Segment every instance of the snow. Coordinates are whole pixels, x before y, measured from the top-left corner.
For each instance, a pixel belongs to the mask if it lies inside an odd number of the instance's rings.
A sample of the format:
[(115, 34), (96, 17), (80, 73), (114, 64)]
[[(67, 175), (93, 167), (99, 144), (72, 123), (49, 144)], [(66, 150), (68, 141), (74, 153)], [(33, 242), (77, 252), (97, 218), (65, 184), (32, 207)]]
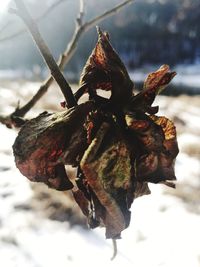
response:
[[(122, 233), (122, 239), (118, 241), (118, 254), (114, 261), (110, 261), (112, 254), (112, 240), (105, 240), (104, 229), (88, 230), (84, 229), (80, 226), (70, 226), (69, 222), (61, 222), (40, 216), (32, 209), (23, 210), (15, 209), (17, 205), (30, 203), (34, 193), (28, 180), (19, 173), (15, 166), (11, 147), (18, 132), (8, 129), (0, 124), (0, 207), (0, 265), (6, 267), (37, 267), (96, 266), (133, 266), (142, 267), (147, 266), (158, 267), (187, 266), (200, 267), (200, 251), (199, 247), (200, 233), (200, 218), (199, 213), (188, 209), (188, 205), (193, 205), (192, 201), (188, 204), (176, 193), (183, 188), (190, 194), (197, 192), (200, 187), (200, 152), (194, 149), (198, 147), (200, 132), (200, 120), (199, 116), (200, 108), (200, 100), (196, 97), (181, 97), (173, 98), (161, 96), (157, 101), (161, 106), (160, 115), (169, 116), (173, 119), (176, 115), (183, 121), (183, 125), (177, 120), (177, 125), (180, 153), (176, 161), (177, 189), (167, 189), (162, 185), (151, 185), (152, 194), (135, 200), (131, 208), (132, 218), (130, 226)], [(56, 90), (52, 90), (48, 100), (43, 104), (47, 107), (52, 107), (52, 100), (58, 103), (59, 96), (52, 97)], [(9, 101), (6, 85), (1, 98), (1, 110), (3, 110), (4, 100)], [(38, 85), (30, 84), (30, 86), (21, 87), (32, 90)], [(190, 191), (195, 188), (197, 191)], [(192, 194), (187, 197), (192, 198)]]

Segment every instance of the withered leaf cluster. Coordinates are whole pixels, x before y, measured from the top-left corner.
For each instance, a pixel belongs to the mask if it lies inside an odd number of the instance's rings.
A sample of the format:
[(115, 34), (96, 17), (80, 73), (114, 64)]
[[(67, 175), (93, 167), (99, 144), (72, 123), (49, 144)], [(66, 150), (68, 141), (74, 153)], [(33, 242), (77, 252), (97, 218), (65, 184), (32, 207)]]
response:
[[(80, 86), (75, 95), (77, 101), (86, 92), (89, 96), (89, 100), (68, 110), (52, 114), (45, 112), (25, 124), (20, 131), (13, 147), (16, 164), (22, 174), (32, 181), (45, 183), (50, 187), (61, 191), (72, 190), (74, 198), (87, 218), (89, 226), (93, 228), (101, 225), (106, 227), (106, 238), (118, 239), (123, 230), (128, 227), (130, 220), (130, 208), (134, 199), (149, 193), (148, 183), (162, 183), (171, 187), (175, 187), (174, 161), (178, 153), (178, 147), (176, 137), (176, 130), (172, 121), (165, 117), (155, 115), (158, 111), (158, 106), (152, 106), (156, 95), (167, 86), (176, 73), (169, 70), (169, 66), (163, 65), (156, 71), (149, 74), (144, 83), (143, 88), (138, 94), (134, 94), (134, 86), (124, 65), (110, 43), (108, 34), (98, 29), (98, 41), (83, 70), (80, 81)], [(77, 166), (77, 179), (71, 182), (68, 177), (65, 165)], [(98, 89), (111, 91), (111, 97), (108, 99), (98, 95)]]

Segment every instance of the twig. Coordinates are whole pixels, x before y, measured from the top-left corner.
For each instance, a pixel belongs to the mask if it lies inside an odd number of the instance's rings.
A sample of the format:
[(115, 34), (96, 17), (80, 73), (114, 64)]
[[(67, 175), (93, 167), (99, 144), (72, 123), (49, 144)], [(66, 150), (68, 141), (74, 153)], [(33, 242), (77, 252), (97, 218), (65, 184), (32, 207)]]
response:
[[(84, 11), (84, 1), (80, 0), (80, 4), (79, 13), (77, 17), (75, 30), (73, 35), (63, 54), (61, 55), (59, 60), (57, 63), (61, 71), (62, 70), (63, 70), (65, 66), (69, 61), (75, 52), (77, 48), (77, 45), (82, 35), (94, 26), (110, 16), (111, 16), (118, 12), (124, 7), (129, 4), (130, 4), (135, 0), (127, 0), (118, 5), (117, 5), (113, 8), (99, 15), (87, 22), (83, 23)], [(30, 101), (20, 108), (18, 107), (10, 116), (10, 117), (14, 116), (19, 117), (24, 117), (29, 110), (34, 106), (47, 91), (53, 82), (53, 79), (51, 75), (40, 87), (37, 92), (31, 99)]]
[[(43, 19), (47, 16), (58, 6), (63, 2), (67, 0), (58, 0), (58, 1), (54, 3), (45, 10), (44, 13), (35, 19), (35, 22), (38, 22)], [(12, 34), (4, 37), (0, 38), (0, 43), (11, 40), (27, 32), (26, 28), (25, 27)], [(0, 35), (4, 30), (5, 32), (5, 29), (11, 25), (12, 25), (12, 24), (11, 20), (10, 22), (3, 26), (0, 30)]]
[(41, 35), (34, 21), (30, 15), (23, 1), (24, 0), (15, 0), (16, 5), (18, 9), (17, 11), (17, 15), (19, 15), (26, 25), (30, 33), (46, 63), (50, 70), (53, 77), (58, 84), (65, 98), (67, 105), (69, 108), (74, 106), (77, 104), (73, 95), (71, 88), (66, 80), (63, 75), (55, 61), (49, 49)]
[(103, 20), (115, 14), (121, 10), (121, 9), (127, 5), (132, 3), (135, 0), (127, 0), (109, 10), (81, 25), (75, 29), (74, 33), (70, 42), (67, 47), (67, 48), (62, 57), (63, 57), (59, 65), (62, 68), (66, 65), (71, 58), (75, 51), (77, 47), (78, 42), (81, 36), (90, 29), (94, 26), (99, 23)]
[[(76, 24), (76, 27), (73, 35), (72, 38), (65, 51), (61, 56), (58, 62), (58, 64), (61, 70), (63, 70), (65, 66), (69, 61), (75, 52), (77, 48), (78, 41), (79, 41), (82, 35), (95, 25), (97, 24), (106, 18), (112, 15), (113, 15), (126, 5), (129, 4), (135, 0), (128, 0), (118, 5), (102, 14), (87, 22), (83, 24), (80, 23), (80, 19), (79, 20), (78, 19), (79, 23)], [(23, 117), (37, 102), (47, 91), (53, 81), (52, 77), (49, 77), (41, 86), (37, 92), (30, 101), (21, 108), (17, 110), (14, 113), (15, 116), (19, 116)], [(80, 15), (82, 11), (80, 7), (79, 15), (78, 17), (83, 19), (83, 15), (80, 16)]]
[(103, 20), (115, 14), (121, 10), (121, 9), (127, 5), (132, 3), (135, 0), (127, 0), (125, 1), (111, 9), (98, 16), (91, 20), (86, 23), (85, 22), (84, 28), (85, 26), (85, 31), (89, 30), (89, 29), (97, 24)]
[(116, 239), (112, 239), (113, 247), (113, 256), (112, 254), (111, 260), (114, 260), (117, 255), (117, 243)]
[(78, 15), (77, 20), (81, 25), (83, 23), (84, 11), (84, 0), (79, 0), (79, 7), (80, 5), (79, 12), (79, 17)]

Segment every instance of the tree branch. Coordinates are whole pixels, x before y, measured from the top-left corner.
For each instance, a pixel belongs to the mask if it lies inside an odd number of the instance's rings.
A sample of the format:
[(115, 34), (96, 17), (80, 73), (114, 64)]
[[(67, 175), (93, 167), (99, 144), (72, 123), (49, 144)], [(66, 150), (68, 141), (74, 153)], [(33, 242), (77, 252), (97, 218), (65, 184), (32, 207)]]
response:
[[(35, 19), (35, 22), (38, 22), (43, 19), (51, 13), (54, 9), (55, 8), (65, 1), (67, 0), (58, 0), (58, 1), (54, 3), (45, 10), (44, 13)], [(25, 27), (12, 34), (4, 37), (0, 38), (0, 43), (11, 40), (27, 32), (26, 28)], [(6, 28), (10, 27), (12, 24), (11, 20), (10, 22), (9, 22), (0, 29), (0, 34), (2, 34), (2, 32), (6, 30)], [(12, 12), (12, 9), (9, 10)]]
[(97, 25), (95, 24), (97, 24), (103, 20), (104, 20), (109, 17), (115, 14), (121, 10), (121, 9), (129, 4), (133, 3), (134, 0), (127, 0), (125, 1), (111, 9), (105, 12), (91, 20), (86, 23), (85, 22), (84, 28), (85, 26), (85, 31), (89, 30), (92, 27)]
[[(84, 11), (84, 1), (80, 0), (80, 4), (79, 13), (76, 20), (76, 24), (74, 32), (72, 37), (64, 52), (60, 57), (60, 58), (57, 63), (61, 71), (62, 70), (63, 70), (65, 66), (69, 61), (75, 52), (77, 48), (77, 45), (82, 35), (94, 26), (102, 21), (107, 18), (115, 14), (121, 10), (121, 9), (127, 5), (132, 3), (135, 0), (127, 0), (117, 5), (113, 8), (97, 16), (89, 21), (85, 23), (83, 23)], [(29, 110), (33, 107), (46, 92), (53, 82), (53, 79), (51, 75), (40, 87), (37, 92), (32, 98), (29, 102), (27, 102), (24, 106), (20, 108), (18, 107), (9, 117), (15, 116), (16, 117), (24, 117)]]
[(75, 106), (77, 104), (73, 95), (71, 88), (67, 82), (55, 61), (49, 49), (41, 35), (34, 21), (30, 15), (23, 1), (24, 0), (15, 0), (16, 5), (18, 9), (17, 12), (26, 25), (42, 56), (50, 70), (53, 77), (58, 84), (65, 98), (68, 108)]
[(81, 25), (78, 27), (77, 25), (71, 40), (67, 47), (67, 48), (62, 56), (62, 60), (60, 61), (59, 66), (62, 68), (67, 64), (73, 55), (76, 50), (78, 42), (82, 35), (94, 26), (102, 21), (107, 18), (115, 14), (121, 10), (121, 9), (127, 5), (132, 3), (135, 0), (126, 0), (120, 4), (109, 10), (108, 10), (100, 15)]
[(80, 6), (79, 10), (79, 14), (77, 18), (77, 23), (80, 25), (82, 25), (83, 21), (84, 13), (84, 0), (79, 0), (79, 6)]

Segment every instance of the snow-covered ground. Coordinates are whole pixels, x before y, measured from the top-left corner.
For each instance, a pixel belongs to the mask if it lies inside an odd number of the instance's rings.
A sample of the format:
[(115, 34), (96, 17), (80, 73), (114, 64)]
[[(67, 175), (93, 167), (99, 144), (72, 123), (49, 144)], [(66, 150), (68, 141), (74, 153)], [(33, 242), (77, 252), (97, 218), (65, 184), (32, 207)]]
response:
[[(180, 153), (176, 161), (177, 189), (167, 189), (161, 185), (151, 185), (152, 194), (138, 199), (132, 204), (132, 220), (129, 228), (123, 232), (122, 239), (118, 241), (118, 255), (114, 261), (110, 261), (112, 254), (112, 242), (104, 239), (104, 229), (88, 230), (79, 225), (73, 226), (67, 221), (49, 219), (43, 206), (42, 198), (37, 200), (38, 208), (32, 208), (32, 203), (36, 193), (32, 188), (29, 181), (19, 173), (15, 166), (12, 154), (12, 145), (17, 134), (15, 130), (10, 130), (0, 124), (0, 238), (0, 266), (7, 267), (31, 267), (102, 266), (171, 267), (175, 266), (188, 267), (200, 267), (200, 261), (200, 139), (200, 96), (189, 97), (185, 96), (173, 97), (159, 96), (157, 102), (160, 106), (160, 114), (165, 115), (174, 120), (177, 126)], [(16, 104), (19, 98), (27, 100), (31, 92), (37, 91), (38, 83), (24, 83), (18, 84), (5, 82), (0, 88), (0, 114), (10, 112)], [(57, 89), (53, 87), (45, 98), (30, 115), (35, 115), (43, 110), (54, 110), (59, 108), (59, 102), (63, 100)], [(50, 194), (54, 196), (52, 189)], [(59, 193), (55, 192), (56, 198)]]
[[(200, 63), (198, 62), (195, 64), (182, 64), (171, 67), (172, 70), (177, 72), (178, 74), (171, 82), (172, 86), (178, 87), (182, 90), (187, 87), (188, 91), (194, 92), (200, 94)], [(47, 69), (42, 69), (37, 65), (33, 67), (33, 70), (21, 69), (15, 70), (10, 69), (0, 70), (0, 79), (7, 81), (8, 79), (12, 81), (20, 80), (21, 78), (29, 80), (32, 79), (32, 80), (37, 79), (40, 77), (45, 78), (48, 74)], [(156, 66), (150, 65), (146, 65), (137, 69), (131, 70), (130, 69), (129, 73), (132, 79), (137, 83), (142, 83), (147, 76), (147, 74), (156, 70), (160, 67), (160, 65)], [(77, 76), (75, 73), (67, 71), (66, 76), (71, 80), (76, 80)]]

